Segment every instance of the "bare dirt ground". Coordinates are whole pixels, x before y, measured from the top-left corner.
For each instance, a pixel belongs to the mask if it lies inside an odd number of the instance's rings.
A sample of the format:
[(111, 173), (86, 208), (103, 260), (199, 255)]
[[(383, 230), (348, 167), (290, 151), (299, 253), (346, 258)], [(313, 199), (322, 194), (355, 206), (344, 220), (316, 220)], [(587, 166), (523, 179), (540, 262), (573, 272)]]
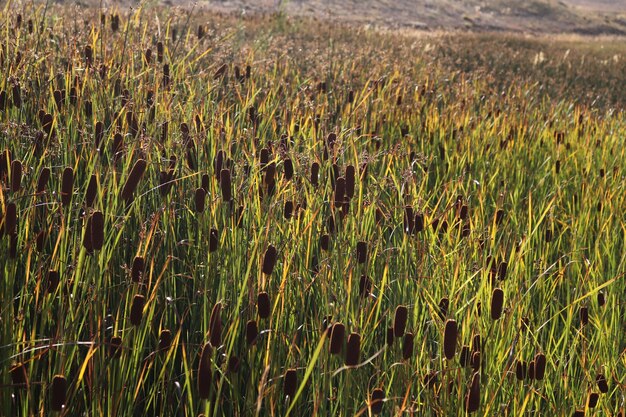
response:
[[(254, 15), (282, 13), (289, 16), (314, 18), (323, 21), (336, 21), (390, 28), (408, 28), (430, 30), (486, 30), (540, 33), (574, 33), (596, 35), (606, 34), (626, 35), (626, 0), (196, 0), (144, 0), (144, 4), (155, 5), (179, 6), (226, 13)], [(138, 4), (138, 0), (102, 0), (105, 6), (125, 6)], [(64, 0), (73, 3), (89, 2), (99, 4), (101, 0)]]

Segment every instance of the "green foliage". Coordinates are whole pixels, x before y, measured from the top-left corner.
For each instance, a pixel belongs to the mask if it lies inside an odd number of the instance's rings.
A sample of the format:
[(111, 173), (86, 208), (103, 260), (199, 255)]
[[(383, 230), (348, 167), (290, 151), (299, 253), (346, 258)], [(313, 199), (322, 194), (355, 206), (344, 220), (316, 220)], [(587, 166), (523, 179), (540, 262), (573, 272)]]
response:
[[(502, 36), (497, 54), (487, 52), (481, 37), (384, 34), (316, 22), (198, 15), (172, 10), (99, 11), (64, 8), (7, 8), (1, 20), (0, 139), (0, 295), (1, 415), (49, 415), (52, 404), (66, 403), (61, 415), (119, 416), (320, 415), (367, 415), (379, 406), (370, 399), (377, 388), (384, 392), (383, 414), (464, 415), (470, 386), (480, 415), (569, 415), (585, 406), (600, 373), (609, 386), (590, 415), (614, 415), (621, 409), (626, 370), (625, 259), (624, 98), (616, 90), (624, 86), (624, 44), (613, 40), (610, 58), (583, 43), (554, 45)], [(339, 355), (331, 355), (326, 327), (336, 323), (360, 337), (359, 366), (345, 366), (346, 342)], [(540, 361), (546, 358), (544, 379), (516, 380), (516, 362)], [(387, 346), (387, 334), (399, 304), (408, 307), (405, 335)], [(457, 322), (455, 358), (443, 356), (444, 324), (450, 318)], [(503, 312), (493, 321), (489, 307), (495, 287), (504, 291)], [(256, 303), (259, 292), (269, 294), (269, 318), (259, 317)], [(246, 339), (254, 322), (260, 332), (252, 344)], [(45, 167), (51, 171), (44, 190), (38, 190)], [(62, 184), (63, 171), (72, 167), (73, 181)], [(318, 182), (310, 177), (313, 163), (320, 164)], [(475, 355), (462, 365), (462, 346)], [(548, 57), (535, 63), (533, 49)]]

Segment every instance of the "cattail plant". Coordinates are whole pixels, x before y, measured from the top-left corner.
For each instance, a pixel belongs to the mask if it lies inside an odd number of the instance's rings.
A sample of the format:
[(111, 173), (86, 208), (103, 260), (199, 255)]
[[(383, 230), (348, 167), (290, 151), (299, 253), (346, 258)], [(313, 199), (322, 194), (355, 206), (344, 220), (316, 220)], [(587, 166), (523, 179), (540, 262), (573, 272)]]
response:
[(600, 291), (597, 295), (597, 302), (600, 307), (602, 307), (604, 306), (606, 302), (606, 298), (604, 292)]
[(50, 388), (50, 406), (53, 411), (62, 411), (66, 406), (66, 401), (67, 381), (64, 375), (54, 375)]
[(211, 363), (210, 357), (212, 348), (211, 349), (211, 345), (208, 341), (203, 347), (201, 352), (199, 364), (198, 368), (197, 381), (198, 392), (201, 399), (208, 399), (210, 394), (211, 382), (212, 378)]
[(479, 370), (481, 365), (481, 352), (479, 351), (474, 351), (471, 356), (470, 365), (475, 372)]
[(246, 324), (246, 342), (248, 346), (254, 345), (256, 342), (258, 335), (258, 327), (257, 322), (253, 320), (249, 320)]
[(589, 408), (595, 408), (597, 405), (599, 398), (599, 394), (596, 392), (591, 392), (588, 397), (587, 406)]
[(270, 298), (267, 292), (260, 292), (257, 297), (257, 310), (260, 318), (265, 319), (269, 317), (271, 311)]
[(85, 232), (84, 232), (82, 244), (86, 251), (90, 254), (93, 252), (92, 233), (92, 218), (90, 215), (89, 217), (85, 219)]
[(51, 294), (55, 292), (58, 287), (60, 283), (60, 276), (58, 271), (54, 270), (50, 270), (47, 274), (47, 292)]
[(502, 315), (503, 306), (504, 298), (504, 291), (500, 288), (495, 288), (492, 293), (491, 302), (491, 317), (494, 321), (499, 319)]
[(535, 364), (535, 360), (531, 360), (528, 365), (527, 372), (526, 374), (528, 379), (531, 380), (535, 379), (535, 368), (536, 370)]
[(408, 234), (413, 234), (415, 231), (415, 216), (414, 211), (412, 206), (405, 206), (404, 210), (403, 231)]
[(121, 356), (122, 338), (118, 336), (114, 336), (109, 339), (108, 346), (109, 350), (108, 350), (110, 358), (115, 359), (119, 358)]
[(132, 325), (137, 326), (141, 324), (144, 306), (145, 304), (145, 296), (140, 294), (136, 294), (133, 299), (131, 307), (130, 316), (130, 321)]
[(445, 324), (443, 346), (444, 344), (444, 353), (445, 357), (449, 360), (453, 359), (456, 349), (457, 336), (458, 332), (457, 322), (452, 319), (448, 319)]
[(11, 202), (6, 204), (4, 218), (4, 232), (10, 236), (16, 234), (17, 224), (17, 207), (15, 203)]
[(414, 346), (414, 334), (409, 332), (404, 334), (402, 350), (403, 358), (405, 360), (410, 360), (413, 354)]
[(63, 207), (70, 205), (73, 192), (74, 176), (74, 170), (70, 167), (66, 167), (63, 172), (62, 177), (61, 199)]
[(104, 244), (104, 217), (102, 211), (95, 211), (91, 216), (91, 243), (94, 250), (101, 250)]
[(448, 312), (449, 306), (449, 299), (446, 297), (442, 297), (438, 305), (438, 309), (437, 313), (441, 320), (445, 320), (446, 317)]
[(163, 43), (160, 41), (158, 41), (157, 44), (157, 60), (159, 63), (163, 63), (164, 49)]
[(132, 169), (122, 190), (121, 197), (128, 203), (133, 197), (134, 192), (145, 172), (147, 165), (146, 161), (143, 159), (138, 159), (135, 163)]
[(372, 390), (369, 406), (372, 414), (377, 415), (382, 413), (385, 395), (383, 390), (379, 388)]
[(296, 393), (297, 385), (297, 373), (296, 369), (288, 369), (284, 376), (283, 387), (283, 391), (284, 395), (290, 397), (288, 398), (293, 398)]
[(19, 160), (13, 160), (11, 164), (11, 193), (15, 193), (19, 191), (21, 187), (22, 173), (23, 169), (22, 164)]
[(363, 241), (359, 241), (358, 243), (357, 241), (357, 262), (360, 264), (366, 263), (367, 259), (367, 243)]
[(545, 354), (541, 353), (539, 353), (535, 355), (534, 362), (534, 378), (538, 380), (543, 380), (545, 375), (546, 365), (546, 358)]
[(12, 385), (17, 387), (24, 388), (28, 387), (28, 379), (26, 366), (22, 363), (18, 363), (11, 367), (10, 372), (11, 379)]
[(357, 333), (351, 333), (348, 337), (347, 341), (346, 352), (345, 364), (348, 366), (357, 366), (360, 360), (361, 336)]
[[(43, 229), (37, 233), (35, 240), (36, 246), (36, 250), (41, 253), (43, 251), (46, 241), (46, 233)], [(0, 218), (0, 222), (1, 224), (1, 220)]]
[(19, 83), (18, 84), (17, 82), (13, 84), (12, 90), (13, 106), (17, 108), (21, 108), (22, 104), (21, 89)]
[(398, 305), (395, 310), (393, 326), (394, 335), (396, 338), (403, 337), (406, 327), (408, 315), (408, 310), (406, 306), (402, 305)]
[(372, 286), (372, 282), (367, 276), (363, 274), (360, 278), (359, 283), (359, 295), (363, 298), (365, 298), (369, 296), (371, 292)]
[(471, 384), (465, 398), (466, 412), (471, 413), (478, 411), (480, 403), (480, 375), (477, 371), (472, 376)]
[(131, 271), (131, 278), (133, 282), (138, 283), (143, 281), (144, 272), (145, 268), (145, 259), (141, 256), (136, 256), (133, 260)]
[(320, 238), (320, 248), (325, 251), (328, 251), (330, 246), (330, 236), (327, 234), (323, 234)]
[(604, 394), (608, 392), (609, 388), (607, 380), (603, 374), (598, 374), (596, 377), (596, 383), (600, 392)]
[(212, 346), (216, 348), (221, 345), (222, 330), (221, 311), (222, 305), (218, 301), (214, 306), (211, 313), (209, 325), (209, 340)]
[(201, 213), (204, 211), (205, 207), (206, 192), (204, 188), (197, 188), (195, 191), (194, 197), (195, 205), (195, 210), (197, 213)]
[(587, 325), (589, 321), (588, 308), (585, 306), (584, 306), (580, 308), (579, 313), (580, 318), (581, 326), (585, 326)]
[(266, 275), (271, 275), (275, 266), (277, 258), (277, 250), (273, 245), (269, 245), (265, 252), (263, 260), (262, 268), (262, 272)]
[(320, 166), (317, 162), (313, 162), (311, 166), (310, 177), (310, 181), (313, 186), (317, 187), (319, 182), (319, 174)]
[(516, 365), (516, 376), (517, 380), (522, 381), (526, 378), (527, 374), (527, 366), (526, 362), (519, 360), (517, 360)]
[(284, 176), (285, 180), (288, 181), (292, 179), (294, 174), (294, 168), (293, 163), (291, 159), (286, 159), (284, 162), (283, 166)]
[(168, 329), (162, 329), (159, 334), (158, 348), (159, 349), (157, 350), (162, 352), (167, 351), (170, 347), (172, 343), (173, 339), (171, 331)]
[(89, 181), (85, 196), (85, 205), (88, 207), (92, 207), (94, 202), (97, 195), (97, 176), (96, 174), (92, 174)]
[(292, 219), (294, 207), (293, 201), (286, 201), (284, 206), (283, 215), (286, 220)]
[(209, 252), (213, 252), (217, 251), (219, 244), (219, 233), (217, 229), (213, 228), (211, 228), (209, 232)]
[(330, 348), (330, 354), (340, 354), (342, 350), (343, 346), (344, 339), (345, 333), (345, 326), (341, 323), (335, 323), (332, 327), (331, 333)]
[(463, 345), (460, 354), (459, 360), (462, 367), (466, 367), (470, 365), (471, 363), (471, 353), (470, 346), (468, 345)]
[(220, 172), (220, 187), (223, 201), (228, 202), (232, 201), (232, 190), (230, 170), (228, 169), (222, 169)]

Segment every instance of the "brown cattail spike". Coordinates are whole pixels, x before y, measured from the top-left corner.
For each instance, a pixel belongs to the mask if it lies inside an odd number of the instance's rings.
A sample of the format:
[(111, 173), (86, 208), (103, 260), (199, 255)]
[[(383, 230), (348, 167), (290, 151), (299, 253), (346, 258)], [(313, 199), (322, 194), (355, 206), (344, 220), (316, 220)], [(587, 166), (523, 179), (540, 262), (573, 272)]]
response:
[(71, 201), (73, 191), (74, 175), (73, 169), (70, 166), (64, 169), (62, 176), (61, 200), (63, 206), (68, 206)]
[(410, 360), (413, 354), (414, 346), (414, 336), (411, 332), (404, 334), (403, 345), (402, 349), (403, 353), (403, 359), (406, 360)]
[(546, 356), (542, 353), (538, 353), (535, 357), (534, 361), (535, 363), (534, 375), (535, 379), (539, 380), (543, 380), (545, 375), (546, 365)]
[(43, 167), (41, 171), (39, 177), (37, 185), (37, 190), (35, 191), (39, 194), (44, 192), (50, 176), (50, 169), (46, 167)]
[(386, 343), (389, 347), (393, 346), (394, 338), (395, 340), (394, 328), (392, 327), (388, 327), (386, 331)]
[(331, 334), (330, 349), (330, 354), (340, 354), (342, 349), (344, 340), (345, 332), (345, 326), (341, 323), (335, 323), (332, 328)]
[(444, 353), (445, 357), (449, 360), (453, 359), (456, 349), (457, 338), (458, 330), (456, 321), (452, 319), (448, 319), (445, 324), (444, 333)]
[(367, 259), (367, 243), (362, 241), (361, 241), (357, 243), (357, 261), (360, 265), (361, 264), (365, 263)]
[(471, 384), (469, 388), (468, 392), (466, 396), (466, 412), (470, 413), (478, 411), (480, 403), (480, 376), (478, 372), (475, 372), (472, 377)]
[(97, 177), (94, 173), (90, 178), (86, 192), (85, 197), (85, 205), (88, 207), (92, 207), (94, 202), (97, 195)]
[(60, 276), (58, 271), (54, 270), (49, 270), (47, 276), (47, 282), (48, 287), (47, 289), (48, 293), (54, 293), (58, 287), (60, 283)]
[(138, 327), (141, 323), (143, 313), (143, 309), (145, 304), (145, 296), (138, 294), (136, 294), (133, 299), (131, 307), (130, 318), (131, 324)]
[(271, 245), (269, 245), (265, 252), (262, 268), (262, 272), (267, 275), (271, 275), (275, 266), (277, 258), (277, 251), (275, 247)]
[(194, 199), (195, 203), (195, 210), (197, 213), (201, 213), (204, 211), (205, 207), (206, 191), (202, 188), (197, 188), (195, 191)]
[(377, 415), (381, 413), (383, 408), (384, 400), (385, 395), (383, 390), (378, 388), (372, 391), (371, 397), (370, 404), (369, 404), (372, 414)]
[(11, 193), (15, 193), (19, 191), (21, 187), (22, 173), (23, 169), (22, 164), (19, 160), (14, 160), (11, 164)]
[(10, 236), (16, 234), (17, 224), (17, 208), (15, 203), (11, 202), (6, 204), (4, 220), (4, 232)]
[(492, 293), (491, 302), (491, 316), (492, 320), (499, 320), (502, 315), (503, 306), (504, 300), (504, 291), (500, 288), (495, 288)]
[(53, 378), (50, 389), (51, 394), (50, 403), (51, 409), (54, 411), (63, 411), (66, 405), (66, 401), (67, 381), (65, 377), (61, 375), (55, 375)]
[(593, 392), (589, 394), (588, 401), (587, 406), (588, 404), (588, 408), (595, 408), (598, 402), (599, 398), (599, 394), (595, 392)]
[(109, 339), (109, 357), (116, 359), (120, 357), (121, 356), (122, 338), (118, 336), (114, 336)]
[(131, 271), (131, 278), (133, 282), (137, 283), (142, 282), (145, 268), (145, 259), (140, 256), (136, 256), (133, 261)]
[(319, 180), (319, 175), (320, 165), (316, 162), (314, 162), (311, 166), (311, 173), (310, 180), (312, 185), (314, 186), (318, 186)]
[(606, 302), (606, 298), (604, 293), (602, 292), (598, 292), (597, 297), (597, 301), (599, 306), (602, 307), (604, 306)]
[(528, 365), (527, 371), (527, 375), (526, 373), (528, 379), (531, 380), (535, 379), (535, 361), (533, 360), (531, 360)]
[(201, 352), (199, 365), (198, 370), (197, 383), (199, 395), (201, 399), (208, 399), (210, 392), (212, 375), (211, 372), (211, 363), (210, 359), (211, 353), (211, 345), (207, 342), (203, 347)]
[(170, 330), (168, 329), (162, 329), (159, 335), (158, 350), (161, 351), (165, 351), (169, 349), (172, 343), (172, 334)]
[(147, 162), (143, 159), (138, 159), (135, 163), (122, 190), (121, 197), (128, 202), (132, 199), (135, 190), (140, 181), (144, 174), (147, 166)]
[(360, 356), (361, 336), (357, 333), (351, 333), (348, 337), (346, 355), (346, 359), (345, 364), (348, 366), (357, 366), (360, 360)]
[(395, 337), (403, 337), (406, 327), (408, 315), (408, 311), (407, 307), (403, 305), (397, 306), (395, 311), (393, 328)]
[(21, 363), (15, 365), (10, 369), (11, 381), (13, 386), (20, 387), (28, 387), (28, 380), (26, 366)]
[(251, 320), (247, 322), (246, 327), (246, 341), (248, 346), (255, 344), (258, 336), (258, 327), (256, 321), (252, 320)]
[(104, 242), (104, 217), (102, 211), (95, 211), (91, 217), (91, 238), (92, 246), (94, 250), (99, 250), (103, 248)]
[(222, 169), (220, 172), (220, 187), (223, 201), (228, 202), (232, 201), (232, 194), (231, 177), (229, 169)]
[(222, 323), (221, 320), (221, 309), (222, 305), (219, 302), (214, 305), (210, 318), (209, 331), (210, 342), (212, 346), (216, 348), (220, 346), (221, 344)]
[(286, 371), (284, 376), (283, 391), (285, 396), (287, 396), (292, 399), (296, 393), (297, 385), (297, 373), (296, 369), (290, 369)]
[(260, 319), (265, 319), (269, 317), (271, 311), (270, 298), (267, 292), (260, 292), (257, 297), (257, 308)]
[(211, 228), (209, 232), (209, 252), (213, 252), (217, 251), (219, 244), (219, 233), (217, 229), (213, 228)]
[(588, 308), (584, 306), (582, 307), (581, 307), (579, 312), (581, 325), (584, 326), (585, 326), (588, 324), (589, 320)]
[(596, 383), (600, 392), (603, 393), (607, 393), (609, 390), (608, 384), (606, 379), (603, 374), (598, 374), (596, 377)]
[(523, 381), (526, 377), (527, 371), (527, 366), (526, 362), (518, 360), (516, 364), (516, 377), (519, 381)]

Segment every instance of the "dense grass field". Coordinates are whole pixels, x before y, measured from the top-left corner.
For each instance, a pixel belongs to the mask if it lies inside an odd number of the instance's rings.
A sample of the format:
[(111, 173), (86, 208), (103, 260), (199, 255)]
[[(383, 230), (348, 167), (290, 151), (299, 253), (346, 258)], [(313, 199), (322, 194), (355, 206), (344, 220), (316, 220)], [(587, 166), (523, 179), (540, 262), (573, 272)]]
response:
[(626, 41), (612, 38), (531, 38), (501, 34), (428, 34), (374, 31), (282, 16), (232, 17), (174, 9), (88, 9), (16, 6), (8, 2), (0, 20), (0, 416), (350, 416), (354, 415), (511, 416), (624, 416), (626, 389)]

